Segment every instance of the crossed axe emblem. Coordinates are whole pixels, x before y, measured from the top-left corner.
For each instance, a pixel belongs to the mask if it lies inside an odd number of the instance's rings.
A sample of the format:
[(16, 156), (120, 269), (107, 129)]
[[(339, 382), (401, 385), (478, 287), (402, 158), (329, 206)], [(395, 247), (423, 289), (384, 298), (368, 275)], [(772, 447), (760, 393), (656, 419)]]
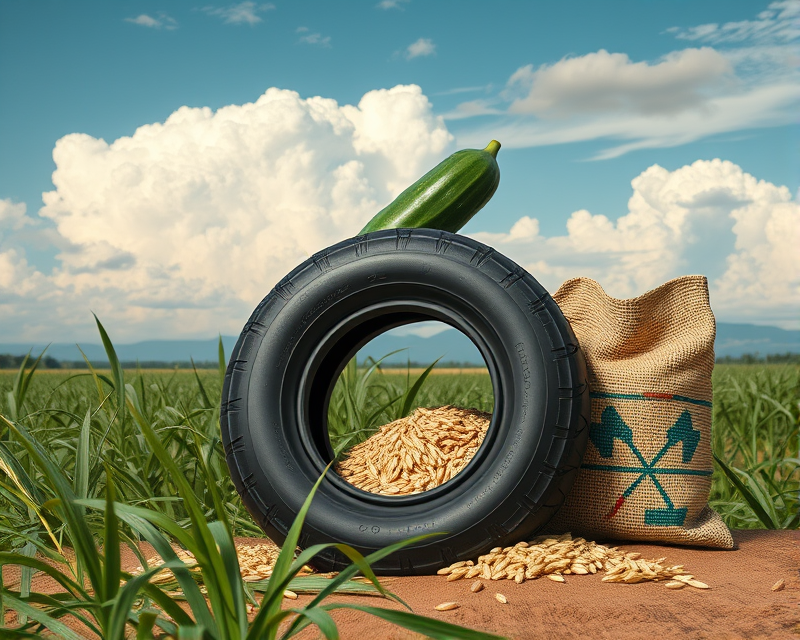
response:
[(582, 468), (593, 470), (635, 474), (636, 477), (619, 497), (605, 518), (613, 518), (626, 500), (647, 477), (656, 488), (664, 501), (665, 508), (645, 510), (644, 518), (645, 524), (659, 526), (682, 526), (686, 518), (688, 507), (676, 508), (658, 478), (661, 475), (711, 475), (712, 471), (681, 468), (656, 467), (662, 458), (673, 446), (681, 445), (681, 459), (684, 464), (688, 464), (693, 458), (700, 440), (701, 432), (693, 427), (691, 415), (688, 411), (684, 410), (673, 425), (666, 431), (666, 442), (659, 452), (648, 462), (635, 445), (631, 428), (625, 423), (615, 408), (610, 405), (603, 410), (600, 423), (592, 423), (590, 427), (590, 440), (598, 450), (602, 458), (609, 458), (613, 456), (614, 441), (618, 440), (625, 444), (638, 459), (640, 466), (628, 466), (597, 464), (583, 464)]

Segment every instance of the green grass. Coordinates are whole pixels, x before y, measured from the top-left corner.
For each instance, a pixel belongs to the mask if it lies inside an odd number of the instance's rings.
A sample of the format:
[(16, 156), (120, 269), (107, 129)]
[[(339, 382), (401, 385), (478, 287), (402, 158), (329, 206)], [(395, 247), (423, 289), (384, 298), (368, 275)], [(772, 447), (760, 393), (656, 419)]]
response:
[(798, 528), (800, 524), (800, 375), (800, 365), (717, 365), (713, 376), (714, 396), (713, 446), (718, 468), (713, 477), (710, 503), (730, 526), (736, 528)]
[[(109, 639), (123, 627), (136, 629), (142, 638), (153, 638), (153, 625), (169, 633), (182, 629), (182, 637), (223, 638), (272, 637), (286, 614), (278, 609), (283, 586), (320, 592), (322, 586), (294, 576), (311, 551), (292, 561), (293, 544), (284, 547), (285, 556), (274, 580), (250, 586), (239, 579), (232, 537), (264, 535), (246, 512), (230, 480), (219, 435), (218, 412), (224, 361), (218, 370), (144, 371), (122, 369), (113, 357), (110, 371), (37, 371), (31, 361), (17, 372), (0, 372), (0, 496), (0, 564), (22, 564), (23, 578), (19, 591), (1, 590), (0, 605), (20, 613), (20, 626), (14, 631), (0, 628), (0, 638), (37, 637), (44, 627), (71, 638), (60, 622), (66, 616), (77, 616)], [(718, 365), (714, 374), (714, 451), (718, 458), (710, 502), (733, 528), (798, 528), (800, 521), (800, 365)], [(376, 428), (421, 406), (452, 404), (492, 411), (492, 387), (487, 374), (442, 375), (350, 366), (335, 388), (329, 413), (331, 440), (339, 451), (367, 438)], [(127, 543), (147, 566), (135, 543), (147, 539), (176, 571), (176, 583), (159, 587), (120, 571), (118, 557), (97, 552)], [(369, 611), (435, 637), (488, 637), (466, 629), (438, 627), (427, 619), (402, 612)], [(298, 609), (297, 625), (316, 624), (328, 638), (336, 635), (323, 600), (331, 590), (323, 590), (310, 608)], [(32, 571), (47, 570), (67, 589), (59, 599), (29, 592)], [(378, 557), (362, 558), (351, 549), (343, 550), (356, 562), (332, 588), (353, 592), (366, 587), (348, 580), (358, 571), (370, 576), (368, 564)], [(189, 572), (172, 552), (167, 540), (177, 541), (197, 556), (200, 572)], [(260, 621), (253, 627), (242, 614), (244, 602), (255, 602), (254, 590), (266, 593)], [(166, 589), (181, 586), (190, 605), (190, 614), (182, 613)], [(71, 566), (60, 551), (66, 546), (76, 549), (79, 561)], [(55, 568), (46, 568), (35, 557), (37, 550), (55, 562)], [(208, 591), (209, 604), (198, 592), (200, 582)], [(110, 354), (114, 348), (102, 333)], [(166, 619), (158, 610), (171, 614), (173, 621)], [(84, 577), (93, 589), (83, 589)]]
[[(91, 370), (88, 374), (36, 373), (37, 363), (23, 363), (17, 373), (0, 375), (0, 580), (5, 564), (23, 568), (19, 590), (0, 587), (0, 638), (40, 638), (45, 629), (68, 640), (81, 638), (63, 622), (68, 617), (79, 621), (103, 640), (118, 640), (133, 631), (137, 639), (154, 639), (156, 633), (199, 640), (249, 640), (291, 637), (312, 623), (328, 638), (339, 638), (330, 611), (337, 608), (354, 608), (433, 638), (489, 639), (499, 637), (405, 611), (346, 603), (325, 603), (332, 592), (364, 592), (365, 585), (349, 580), (359, 572), (370, 580), (369, 591), (407, 605), (378, 582), (369, 565), (426, 536), (410, 538), (365, 557), (345, 544), (316, 545), (294, 555), (304, 518), (313, 500), (313, 489), (293, 523), (269, 581), (248, 584), (241, 579), (233, 535), (263, 535), (246, 514), (229, 478), (219, 435), (219, 401), (225, 361), (220, 347), (219, 371), (157, 373), (123, 370), (99, 320), (98, 327), (111, 363), (110, 371)], [(353, 564), (330, 580), (297, 575), (303, 566), (329, 545), (350, 558)], [(149, 567), (137, 544), (142, 539), (151, 544), (174, 574), (175, 584), (155, 585), (148, 581), (161, 567)], [(32, 572), (42, 570), (61, 585), (63, 593), (50, 595), (30, 591)], [(286, 587), (317, 594), (307, 606), (282, 609), (283, 593)], [(128, 545), (146, 570), (140, 576), (121, 571), (120, 544)], [(177, 556), (169, 542), (176, 542), (195, 556), (200, 571), (191, 571)], [(3, 626), (6, 608), (18, 614), (14, 629)], [(254, 621), (248, 621), (246, 603), (258, 606)], [(75, 561), (68, 560), (64, 547), (74, 549)], [(50, 565), (36, 558), (37, 552), (51, 561)], [(179, 586), (182, 596), (168, 592)], [(188, 612), (179, 606), (179, 600), (188, 604)]]
[[(106, 475), (101, 462), (105, 460), (115, 477), (119, 499), (129, 504), (153, 508), (184, 524), (188, 524), (188, 514), (178, 494), (176, 481), (158, 460), (123, 405), (121, 411), (111, 371), (66, 373), (46, 371), (36, 373), (32, 378), (19, 414), (25, 427), (70, 477), (79, 480), (78, 494), (82, 499), (103, 497)], [(218, 428), (218, 406), (221, 389), (220, 372), (211, 370), (156, 372), (125, 371), (125, 381), (136, 391), (144, 417), (159, 434), (205, 510), (210, 513), (214, 507), (209, 488), (210, 483), (226, 498), (223, 503), (236, 535), (260, 535), (260, 530), (245, 512), (229, 476)], [(15, 419), (14, 404), (11, 399), (15, 374), (2, 372), (0, 376), (0, 414)], [(78, 449), (82, 442), (89, 453), (79, 466)], [(7, 546), (7, 536), (0, 527), (0, 548)], [(0, 440), (8, 436), (0, 427)], [(0, 514), (0, 526), (5, 524)]]

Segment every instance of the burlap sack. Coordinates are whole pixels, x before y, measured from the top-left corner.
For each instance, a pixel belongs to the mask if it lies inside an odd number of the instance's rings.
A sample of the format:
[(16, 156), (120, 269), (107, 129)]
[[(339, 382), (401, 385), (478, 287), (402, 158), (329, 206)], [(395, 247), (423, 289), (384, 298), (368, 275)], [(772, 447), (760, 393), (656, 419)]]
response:
[(732, 549), (732, 535), (718, 514), (707, 505), (713, 468), (711, 443), (713, 347), (716, 326), (709, 302), (706, 277), (688, 275), (669, 282), (635, 299), (622, 300), (609, 297), (595, 280), (579, 278), (566, 281), (554, 296), (577, 336), (587, 361), (592, 410), (590, 440), (576, 481), (566, 501), (549, 528), (555, 531), (570, 531), (593, 537), (654, 541)]

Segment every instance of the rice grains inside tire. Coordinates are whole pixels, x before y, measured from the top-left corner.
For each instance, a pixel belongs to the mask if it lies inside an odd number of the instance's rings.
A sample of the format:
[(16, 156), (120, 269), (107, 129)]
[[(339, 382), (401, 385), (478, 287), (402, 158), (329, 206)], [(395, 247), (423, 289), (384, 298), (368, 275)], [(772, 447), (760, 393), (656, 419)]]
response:
[(475, 409), (465, 409), (448, 405), (434, 408), (417, 408), (408, 416), (386, 424), (364, 441), (350, 448), (333, 468), (339, 475), (361, 490), (386, 495), (407, 495), (430, 490), (450, 480), (466, 467), (483, 443), (492, 415)]
[[(475, 343), (486, 363), (495, 393), (492, 420), (482, 444), (468, 465), (449, 481), (426, 492), (397, 496), (363, 492), (330, 470), (317, 490), (299, 541), (301, 547), (334, 541), (351, 545), (366, 554), (414, 535), (437, 533), (372, 565), (378, 574), (429, 574), (446, 565), (535, 534), (560, 507), (577, 474), (588, 435), (589, 398), (584, 360), (572, 331), (552, 298), (530, 274), (494, 249), (461, 235), (426, 229), (392, 229), (352, 238), (327, 248), (291, 271), (260, 303), (245, 326), (231, 355), (223, 389), (220, 420), (226, 457), (236, 489), (253, 518), (276, 543), (281, 544), (308, 493), (334, 455), (327, 434), (327, 408), (337, 376), (360, 347), (388, 329), (415, 322), (437, 320), (459, 329)], [(316, 556), (313, 564), (321, 570), (340, 570), (350, 561), (333, 549)]]

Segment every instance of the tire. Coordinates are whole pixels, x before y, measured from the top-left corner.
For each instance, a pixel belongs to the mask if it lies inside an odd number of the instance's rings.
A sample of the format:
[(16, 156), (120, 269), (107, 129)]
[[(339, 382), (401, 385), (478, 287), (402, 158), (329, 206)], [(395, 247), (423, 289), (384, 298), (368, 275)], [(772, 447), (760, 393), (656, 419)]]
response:
[[(276, 543), (282, 544), (296, 514), (333, 454), (327, 435), (327, 408), (332, 388), (347, 361), (366, 343), (387, 329), (422, 320), (439, 320), (460, 329), (475, 343), (485, 359), (494, 388), (494, 415), (483, 444), (467, 467), (446, 484), (424, 493), (398, 497), (377, 495), (354, 488), (331, 469), (318, 488), (298, 542), (302, 548), (322, 542), (346, 542), (365, 554), (420, 533), (444, 533), (398, 551), (372, 566), (379, 575), (429, 574), (452, 562), (473, 558), (490, 548), (513, 543), (539, 532), (562, 504), (579, 470), (588, 435), (589, 398), (584, 359), (567, 321), (548, 293), (524, 269), (489, 247), (464, 236), (428, 229), (391, 229), (352, 238), (323, 250), (293, 270), (258, 305), (239, 337), (226, 372), (220, 416), (223, 443), (234, 484), (253, 518)], [(320, 553), (312, 563), (322, 571), (340, 570), (350, 562), (336, 550)]]

